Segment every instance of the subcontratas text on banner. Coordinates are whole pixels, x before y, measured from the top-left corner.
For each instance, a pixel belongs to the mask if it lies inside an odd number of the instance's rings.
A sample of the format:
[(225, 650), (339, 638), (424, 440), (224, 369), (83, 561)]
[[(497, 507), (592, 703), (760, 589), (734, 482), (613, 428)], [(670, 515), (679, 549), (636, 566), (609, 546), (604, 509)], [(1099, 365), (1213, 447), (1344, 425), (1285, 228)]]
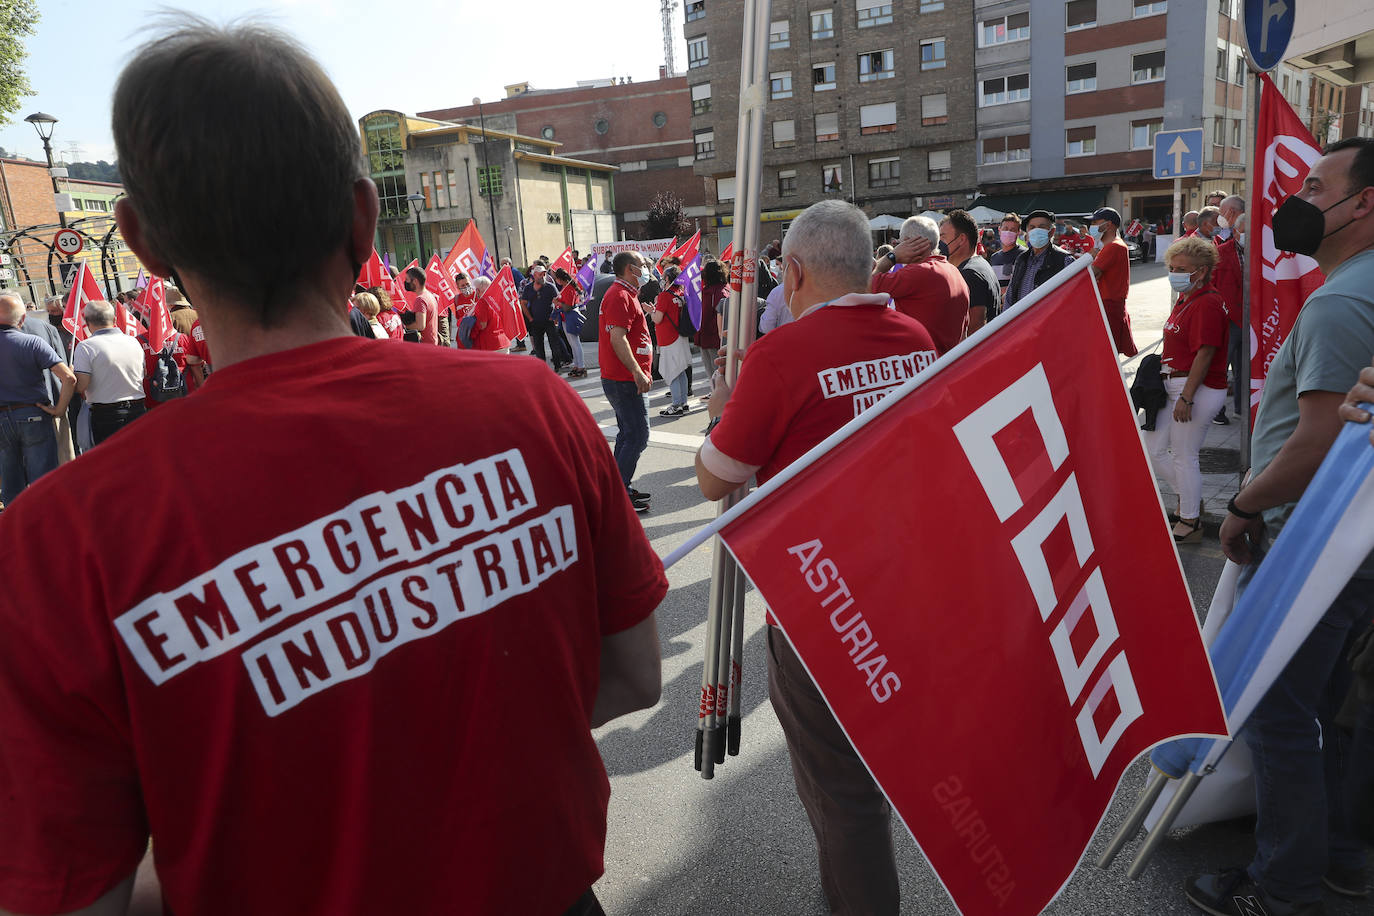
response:
[[(150, 597), (114, 621), (137, 664), (158, 686), (196, 665), (243, 646), (291, 617), (309, 615), (299, 623), (250, 647), (242, 658), (265, 711), (274, 717), (327, 688), (368, 672), (385, 654), (410, 641), (436, 634), (455, 621), (485, 613), (578, 562), (578, 548), (572, 508), (565, 504), (513, 525), (513, 521), (539, 508), (522, 453), (513, 449), (476, 461), (435, 470), (413, 486), (368, 494), (336, 512), (266, 542), (245, 549), (176, 588)], [(460, 539), (486, 533), (484, 538), (456, 547)]]

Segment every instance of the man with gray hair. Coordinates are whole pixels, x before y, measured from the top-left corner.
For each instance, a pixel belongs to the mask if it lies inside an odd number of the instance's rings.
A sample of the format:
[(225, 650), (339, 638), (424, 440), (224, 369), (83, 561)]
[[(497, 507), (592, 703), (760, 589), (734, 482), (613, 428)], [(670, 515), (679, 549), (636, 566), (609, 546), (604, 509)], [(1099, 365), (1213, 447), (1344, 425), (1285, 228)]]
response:
[(115, 307), (106, 301), (96, 300), (88, 303), (82, 313), (90, 333), (89, 337), (76, 345), (73, 356), (73, 368), (76, 374), (76, 391), (85, 398), (89, 410), (92, 446), (97, 445), (146, 412), (143, 385), (145, 362), (143, 351), (137, 340), (114, 327)]
[[(733, 390), (725, 387), (721, 373), (716, 373), (708, 411), (720, 420), (696, 454), (698, 487), (709, 500), (719, 499), (755, 478), (762, 484), (865, 409), (883, 398), (936, 359), (935, 343), (920, 323), (887, 306), (888, 293), (867, 293), (873, 264), (867, 216), (848, 202), (829, 200), (812, 205), (791, 224), (782, 246), (784, 300), (796, 320), (774, 330), (750, 347)], [(889, 806), (788, 642), (769, 616), (769, 695), (785, 734), (797, 789), (816, 835), (822, 886), (832, 913), (886, 915), (899, 911), (899, 891), (892, 844)], [(822, 380), (835, 377), (832, 369), (844, 370), (838, 377), (863, 381), (827, 385)], [(882, 377), (884, 385), (873, 388), (873, 379)]]
[(965, 335), (969, 319), (969, 292), (967, 284), (958, 268), (936, 249), (939, 243), (939, 227), (931, 218), (914, 215), (903, 222), (898, 245), (885, 257), (872, 261), (870, 286), (873, 293), (883, 293), (891, 296), (897, 310), (919, 322), (931, 334), (940, 355), (953, 348)]
[[(26, 311), (20, 296), (4, 292), (0, 297), (0, 502), (6, 507), (30, 484), (58, 466), (58, 446), (53, 419), (63, 414), (75, 388), (76, 380), (68, 366), (44, 337), (20, 330), (26, 320)], [(54, 401), (45, 374), (48, 370), (62, 385)]]

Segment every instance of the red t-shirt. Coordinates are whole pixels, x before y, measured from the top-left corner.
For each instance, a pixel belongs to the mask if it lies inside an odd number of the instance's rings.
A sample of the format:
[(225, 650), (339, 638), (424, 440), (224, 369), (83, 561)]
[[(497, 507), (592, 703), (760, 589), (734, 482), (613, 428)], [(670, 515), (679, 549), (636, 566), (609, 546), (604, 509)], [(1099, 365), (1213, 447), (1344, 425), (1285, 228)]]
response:
[[(155, 375), (160, 351), (153, 351), (150, 346), (148, 336), (146, 332), (136, 338), (145, 352), (145, 374), (143, 384), (145, 395), (145, 406), (150, 409), (162, 403), (153, 399), (150, 394), (152, 379)], [(186, 356), (191, 347), (192, 341), (188, 335), (174, 332), (169, 339), (173, 342), (171, 352), (174, 361), (186, 380), (189, 395), (194, 378), (186, 371)]]
[(598, 337), (598, 358), (602, 378), (618, 381), (634, 381), (631, 371), (622, 364), (611, 343), (611, 327), (626, 328), (629, 346), (639, 367), (646, 375), (651, 372), (653, 351), (646, 318), (637, 297), (637, 290), (617, 279), (605, 292), (599, 311), (601, 328)]
[[(89, 516), (92, 504), (108, 519), (139, 520), (140, 538), (111, 538), (101, 525), (75, 527), (67, 551), (7, 569), (0, 611), (0, 908), (57, 913), (86, 905), (133, 871), (155, 836), (162, 891), (171, 912), (211, 914), (560, 913), (601, 875), (609, 782), (588, 725), (599, 682), (600, 639), (644, 621), (667, 592), (667, 580), (628, 498), (602, 434), (576, 393), (536, 362), (442, 348), (384, 347), (351, 335), (223, 367), (194, 399), (165, 403), (115, 440), (35, 482), (5, 514), (0, 549), (18, 557), (50, 518)], [(410, 443), (424, 427), (423, 445), (379, 478), (374, 461), (336, 461), (365, 442)], [(429, 423), (454, 403), (464, 404), (463, 424)], [(193, 464), (184, 462), (185, 441), (215, 441)], [(69, 556), (82, 556), (83, 575), (62, 574)]]
[[(201, 362), (202, 370), (207, 379), (212, 370), (212, 363), (210, 351), (203, 329), (197, 317), (192, 326), (190, 336), (190, 344), (186, 351), (186, 355), (198, 358)], [(199, 386), (193, 373), (188, 373), (187, 380), (188, 395), (194, 392)]]
[(893, 298), (897, 310), (919, 322), (929, 332), (939, 354), (943, 355), (963, 338), (968, 322), (969, 293), (967, 284), (958, 268), (941, 255), (932, 255), (921, 262), (904, 265), (897, 269), (875, 277), (872, 282), (872, 293), (886, 293)]
[(1192, 294), (1180, 298), (1164, 325), (1162, 354), (1161, 359), (1169, 371), (1189, 372), (1199, 347), (1212, 345), (1217, 348), (1202, 383), (1206, 387), (1225, 390), (1227, 383), (1227, 355), (1229, 324), (1222, 296), (1214, 287), (1208, 286)]
[(1103, 273), (1098, 282), (1100, 293), (1104, 300), (1124, 300), (1128, 297), (1130, 283), (1129, 250), (1125, 242), (1118, 237), (1110, 243), (1104, 244), (1094, 259), (1094, 266)]
[(666, 347), (675, 343), (680, 336), (678, 329), (682, 310), (686, 306), (682, 288), (676, 285), (661, 292), (656, 299), (654, 309), (663, 313), (665, 319), (655, 325), (655, 339), (660, 347)]
[(425, 316), (425, 327), (419, 331), (421, 343), (438, 345), (438, 316), (439, 312), (437, 299), (435, 295), (427, 289), (423, 289), (417, 296), (411, 307), (412, 311), (418, 314), (422, 312)]
[(379, 312), (377, 320), (391, 339), (403, 339), (404, 325), (398, 313), (391, 309), (384, 309)]
[(501, 350), (510, 347), (511, 339), (505, 330), (503, 317), (490, 298), (482, 298), (473, 305), (473, 313), (478, 323), (485, 323), (485, 328), (477, 327), (474, 339), (479, 350)]

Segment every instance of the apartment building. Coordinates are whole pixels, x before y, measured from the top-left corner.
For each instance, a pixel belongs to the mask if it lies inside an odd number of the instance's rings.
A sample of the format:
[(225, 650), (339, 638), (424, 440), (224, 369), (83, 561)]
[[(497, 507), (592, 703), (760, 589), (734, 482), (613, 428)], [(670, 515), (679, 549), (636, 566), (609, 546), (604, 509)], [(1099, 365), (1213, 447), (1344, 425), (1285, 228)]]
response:
[[(977, 187), (974, 135), (972, 0), (773, 0), (768, 39), (769, 95), (763, 153), (761, 239), (780, 238), (790, 220), (811, 204), (832, 196), (852, 201), (871, 215), (897, 215), (970, 206)], [(705, 183), (709, 217), (702, 230), (709, 248), (717, 252), (732, 241), (743, 0), (695, 0), (686, 5), (685, 17), (695, 170)]]

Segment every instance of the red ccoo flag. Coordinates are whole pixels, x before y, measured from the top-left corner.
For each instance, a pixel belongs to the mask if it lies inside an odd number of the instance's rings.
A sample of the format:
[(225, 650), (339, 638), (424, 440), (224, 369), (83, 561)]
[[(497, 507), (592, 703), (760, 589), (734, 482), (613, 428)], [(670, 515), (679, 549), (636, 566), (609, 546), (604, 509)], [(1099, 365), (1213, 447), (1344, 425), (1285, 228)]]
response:
[(159, 353), (165, 344), (175, 333), (165, 301), (164, 281), (159, 277), (154, 277), (142, 290), (137, 300), (140, 310), (147, 318), (149, 349)]
[(434, 294), (438, 301), (438, 314), (443, 315), (451, 309), (457, 294), (452, 278), (438, 255), (433, 254), (426, 268), (426, 289)]
[[(917, 842), (962, 914), (1038, 913), (1063, 890), (1103, 817), (1126, 769), (1144, 750), (1175, 735), (1227, 733), (1226, 722), (1187, 588), (1122, 380), (1086, 258), (899, 388), (890, 387), (916, 370), (890, 361), (834, 367), (817, 374), (823, 390), (854, 401), (857, 418), (724, 517), (721, 537), (759, 589), (855, 748)], [(902, 549), (902, 563), (873, 546), (874, 525)], [(967, 543), (978, 543), (979, 574), (965, 576)], [(1017, 748), (1016, 778), (1008, 778), (1007, 748)], [(901, 467), (907, 484), (893, 491), (890, 468)], [(953, 540), (944, 521), (954, 517), (963, 536)], [(1144, 569), (1151, 570), (1149, 589), (1138, 587)]]
[(503, 329), (511, 340), (525, 337), (528, 333), (521, 310), (518, 291), (515, 285), (510, 267), (505, 265), (482, 297), (501, 316)]
[(548, 271), (550, 275), (555, 275), (557, 270), (560, 269), (567, 271), (570, 276), (576, 272), (577, 266), (572, 254), (573, 250), (569, 245), (549, 266)]
[(1247, 234), (1250, 280), (1251, 423), (1258, 406), (1268, 370), (1309, 295), (1324, 283), (1324, 276), (1312, 257), (1278, 251), (1273, 242), (1272, 215), (1288, 197), (1300, 191), (1313, 163), (1321, 156), (1321, 148), (1266, 74), (1260, 74), (1261, 101), (1257, 135), (1256, 180), (1250, 207), (1251, 224)]
[(79, 265), (77, 274), (73, 281), (66, 303), (62, 323), (77, 341), (83, 340), (90, 336), (82, 313), (85, 306), (90, 302), (104, 300), (98, 285), (84, 260)]
[(471, 279), (485, 275), (494, 279), (495, 273), (486, 245), (476, 228), (475, 221), (470, 220), (443, 261), (449, 271), (461, 270)]
[(384, 285), (384, 280), (389, 279), (389, 274), (386, 270), (383, 261), (374, 248), (368, 261), (362, 267), (355, 283), (368, 289)]
[(391, 281), (393, 307), (399, 311), (411, 309), (417, 294), (409, 292), (405, 288), (404, 282), (407, 271), (419, 267), (418, 260), (412, 260), (412, 262), (399, 272)]

